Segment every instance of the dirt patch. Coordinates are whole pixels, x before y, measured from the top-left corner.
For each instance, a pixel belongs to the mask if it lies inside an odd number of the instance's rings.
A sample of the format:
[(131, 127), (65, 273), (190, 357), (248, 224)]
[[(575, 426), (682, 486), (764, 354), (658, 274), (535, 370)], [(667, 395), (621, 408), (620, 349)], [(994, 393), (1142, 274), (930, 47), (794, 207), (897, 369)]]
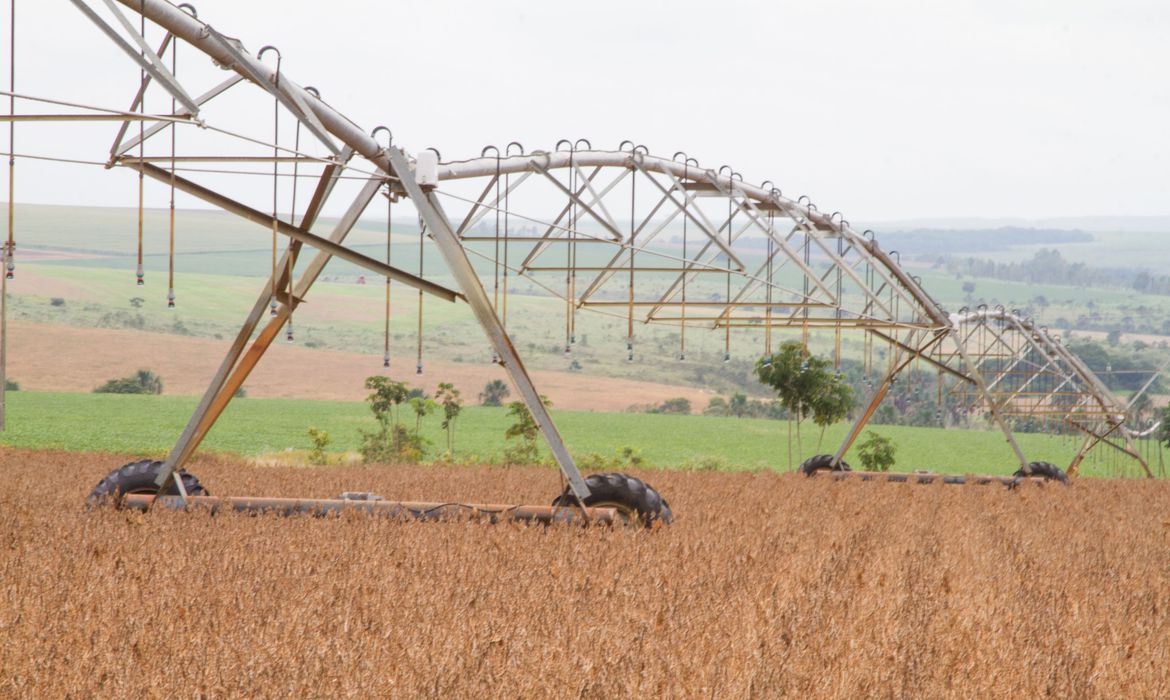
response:
[[(80, 507), (89, 489), (125, 457), (0, 450), (0, 697), (872, 697), (1168, 697), (1170, 688), (1165, 652), (1170, 620), (1170, 483), (1079, 480), (1070, 487), (1001, 488), (842, 483), (793, 475), (654, 472), (640, 474), (667, 496), (678, 518), (673, 526), (651, 532), (392, 521), (359, 516), (323, 519), (165, 512), (144, 514)], [(371, 490), (393, 499), (547, 503), (560, 488), (555, 471), (525, 468), (413, 466), (310, 469), (247, 467), (237, 462), (202, 457), (190, 469), (218, 495), (333, 496), (344, 490)]]
[(66, 299), (72, 302), (90, 302), (98, 300), (91, 288), (62, 279), (37, 273), (26, 268), (19, 267), (21, 260), (17, 259), (18, 268), (14, 280), (9, 282), (9, 294), (20, 294), (33, 289), (36, 295), (49, 298), (56, 297)]
[[(151, 369), (162, 377), (166, 394), (189, 395), (202, 394), (231, 343), (225, 341), (116, 329), (84, 328), (22, 322), (10, 323), (9, 374), (24, 390), (86, 392), (109, 379), (128, 375), (141, 368)], [(362, 387), (365, 377), (383, 372), (381, 356), (293, 347), (278, 341), (267, 353), (245, 385), (248, 396), (343, 400), (363, 400), (367, 392)], [(573, 410), (620, 411), (635, 403), (658, 403), (679, 395), (690, 399), (696, 410), (704, 407), (711, 393), (699, 389), (632, 380), (600, 377), (568, 372), (534, 371), (532, 375), (539, 391), (549, 396), (557, 408)], [(439, 381), (453, 382), (473, 404), (485, 384), (493, 379), (510, 380), (501, 366), (428, 361), (422, 376), (415, 374), (413, 360), (397, 359), (390, 375), (433, 393)]]

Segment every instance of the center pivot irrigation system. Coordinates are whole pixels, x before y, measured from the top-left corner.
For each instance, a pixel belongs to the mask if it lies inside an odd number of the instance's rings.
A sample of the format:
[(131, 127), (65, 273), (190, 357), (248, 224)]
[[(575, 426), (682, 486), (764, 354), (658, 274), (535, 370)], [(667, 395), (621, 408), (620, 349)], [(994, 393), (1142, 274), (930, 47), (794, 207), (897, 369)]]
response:
[[(9, 121), (121, 122), (104, 167), (137, 171), (141, 206), (144, 177), (171, 188), (171, 237), (176, 190), (268, 228), (273, 244), (271, 275), (166, 461), (135, 462), (111, 473), (94, 491), (92, 499), (123, 493), (129, 507), (204, 505), (308, 513), (347, 507), (428, 518), (469, 511), (491, 518), (517, 517), (542, 520), (670, 522), (667, 501), (638, 479), (618, 474), (581, 476), (508, 334), (508, 287), (521, 281), (562, 300), (565, 355), (577, 344), (577, 314), (587, 309), (622, 321), (627, 359), (636, 362), (639, 336), (647, 323), (677, 328), (679, 361), (687, 361), (687, 340), (699, 329), (722, 335), (724, 361), (731, 358), (732, 334), (759, 333), (764, 355), (771, 356), (774, 330), (784, 328), (807, 345), (810, 334), (831, 335), (838, 368), (845, 331), (862, 331), (867, 362), (878, 371), (869, 398), (836, 453), (809, 458), (802, 469), (849, 474), (842, 458), (906, 368), (928, 365), (939, 373), (939, 393), (997, 424), (1019, 462), (1017, 477), (1065, 477), (1058, 467), (1028, 460), (1012, 433), (1013, 419), (1035, 418), (1085, 436), (1069, 474), (1091, 449), (1103, 443), (1131, 456), (1152, 477), (1126, 426), (1127, 409), (1055, 336), (1017, 313), (987, 308), (948, 314), (869, 232), (856, 232), (839, 213), (824, 214), (805, 197), (790, 199), (770, 182), (752, 186), (730, 167), (706, 168), (682, 152), (662, 158), (631, 142), (603, 151), (584, 140), (559, 142), (552, 151), (527, 151), (518, 143), (485, 148), (478, 158), (444, 162), (434, 148), (408, 154), (385, 127), (363, 129), (282, 71), (280, 52), (269, 45), (254, 53), (198, 18), (193, 7), (156, 0), (70, 1), (140, 69), (139, 84), (128, 109), (106, 109), (8, 92), (10, 99), (65, 106), (60, 114), (9, 114)], [(281, 330), (292, 338), (292, 317), (330, 260), (337, 257), (386, 280), (387, 318), (392, 283), (417, 290), (420, 313), (418, 370), (421, 374), (422, 305), (425, 297), (468, 304), (551, 449), (568, 486), (551, 507), (388, 503), (361, 493), (330, 501), (279, 499), (212, 499), (183, 467)], [(377, 260), (345, 244), (365, 209), (381, 196), (387, 207), (387, 259)], [(419, 258), (402, 264), (393, 257), (390, 207), (402, 204), (419, 223)], [(326, 232), (317, 220), (325, 205), (346, 186), (356, 190), (339, 220)], [(245, 204), (246, 182), (268, 174), (272, 179), (271, 206)], [(453, 286), (436, 283), (436, 270), (423, 270), (423, 244), (439, 252)], [(212, 60), (184, 61), (182, 79), (178, 71), (180, 46)], [(314, 183), (306, 205), (295, 205), (301, 179)], [(144, 109), (151, 96), (172, 106), (158, 115)], [(256, 132), (256, 115), (271, 115), (271, 130)], [(250, 133), (222, 126), (245, 115)], [(5, 257), (11, 275), (15, 250), (10, 238)], [(886, 349), (880, 363), (873, 359), (875, 345)], [(142, 283), (140, 218), (138, 282)], [(295, 127), (294, 141), (281, 137)], [(222, 116), (208, 116), (223, 103)]]

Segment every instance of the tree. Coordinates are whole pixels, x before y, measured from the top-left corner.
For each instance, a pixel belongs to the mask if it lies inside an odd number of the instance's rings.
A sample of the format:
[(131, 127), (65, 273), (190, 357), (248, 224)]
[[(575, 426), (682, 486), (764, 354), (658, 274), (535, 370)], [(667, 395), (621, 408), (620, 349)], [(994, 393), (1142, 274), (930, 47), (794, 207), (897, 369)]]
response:
[(1163, 409), (1159, 434), (1159, 440), (1168, 448), (1170, 448), (1170, 407), (1168, 407)]
[(813, 399), (813, 420), (821, 429), (817, 447), (819, 453), (826, 428), (830, 425), (846, 418), (853, 406), (854, 400), (852, 387), (835, 374), (825, 386), (821, 394)]
[(507, 384), (503, 380), (496, 379), (486, 384), (483, 391), (478, 395), (482, 406), (501, 406), (503, 402), (510, 394)]
[[(521, 401), (514, 401), (508, 405), (508, 415), (513, 417), (514, 423), (505, 430), (505, 439), (510, 440), (518, 437), (518, 443), (505, 449), (505, 458), (508, 463), (515, 464), (526, 464), (536, 462), (538, 456), (537, 439), (539, 431), (539, 427), (527, 406)], [(551, 407), (552, 403), (546, 396), (540, 395), (541, 402), (547, 407)]]
[(746, 394), (738, 393), (733, 394), (727, 405), (727, 410), (730, 415), (737, 417), (742, 417), (748, 412), (748, 402)]
[[(789, 427), (790, 434), (794, 417), (796, 426), (798, 450), (800, 446), (800, 424), (806, 416), (812, 415), (815, 422), (823, 428), (847, 415), (853, 404), (852, 390), (839, 375), (834, 373), (828, 360), (808, 355), (805, 347), (799, 342), (790, 341), (783, 344), (777, 354), (757, 360), (754, 373), (761, 382), (776, 391), (779, 401), (790, 412)], [(789, 466), (792, 467), (791, 436), (789, 442)]]
[(975, 283), (971, 281), (967, 281), (962, 284), (961, 288), (965, 295), (965, 299), (969, 301), (972, 300), (974, 291), (975, 291), (976, 287)]
[(863, 467), (867, 471), (887, 471), (895, 462), (896, 447), (890, 438), (885, 437), (873, 431), (866, 431), (866, 439), (859, 447), (858, 454)]
[(453, 441), (455, 420), (462, 411), (463, 403), (460, 397), (460, 392), (450, 383), (439, 383), (436, 398), (443, 407), (444, 417), (442, 427), (447, 433), (447, 445), (448, 453), (453, 455)]

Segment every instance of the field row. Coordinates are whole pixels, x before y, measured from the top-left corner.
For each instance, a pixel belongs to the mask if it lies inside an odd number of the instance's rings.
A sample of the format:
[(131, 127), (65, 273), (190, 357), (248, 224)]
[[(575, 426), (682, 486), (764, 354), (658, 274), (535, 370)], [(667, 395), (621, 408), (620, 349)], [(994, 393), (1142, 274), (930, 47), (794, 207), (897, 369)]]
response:
[[(1066, 487), (991, 488), (844, 483), (781, 474), (641, 472), (670, 499), (677, 522), (651, 532), (598, 528), (491, 526), (474, 523), (402, 523), (367, 517), (314, 519), (203, 513), (86, 511), (79, 503), (116, 456), (0, 450), (0, 678), (1, 697), (986, 697), (1167, 697), (1170, 691), (1165, 641), (1170, 637), (1170, 483), (1084, 479)], [(338, 467), (333, 469), (259, 468), (205, 456), (192, 466), (215, 493), (329, 497), (351, 488), (398, 499), (547, 503), (560, 487), (548, 470), (475, 466)]]

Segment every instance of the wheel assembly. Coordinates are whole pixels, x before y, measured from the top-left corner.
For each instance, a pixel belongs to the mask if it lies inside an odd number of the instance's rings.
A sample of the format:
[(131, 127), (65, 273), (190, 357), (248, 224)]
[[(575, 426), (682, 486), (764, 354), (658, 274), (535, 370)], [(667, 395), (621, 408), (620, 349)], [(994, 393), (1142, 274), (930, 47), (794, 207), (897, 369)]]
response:
[(1069, 482), (1068, 477), (1063, 469), (1051, 463), (1038, 461), (1029, 463), (1030, 473), (1028, 473), (1022, 468), (1017, 470), (1012, 476), (1018, 477), (1037, 477), (1052, 481), (1056, 481), (1067, 485)]
[(111, 505), (120, 508), (145, 511), (158, 507), (174, 510), (203, 509), (213, 513), (225, 511), (260, 514), (325, 516), (347, 512), (359, 512), (386, 517), (435, 521), (470, 519), (492, 524), (513, 521), (547, 524), (558, 523), (582, 525), (650, 525), (656, 522), (668, 523), (673, 519), (669, 506), (655, 490), (638, 479), (620, 474), (595, 475), (588, 478), (591, 493), (582, 509), (570, 492), (561, 493), (551, 506), (459, 503), (451, 502), (390, 502), (375, 494), (366, 492), (346, 492), (334, 499), (315, 499), (250, 497), (212, 498), (195, 476), (185, 471), (178, 472), (187, 495), (184, 499), (172, 481), (161, 494), (156, 481), (161, 471), (162, 461), (141, 460), (127, 464), (111, 472), (95, 487), (87, 499), (88, 507)]
[[(621, 473), (590, 474), (586, 479), (591, 495), (584, 500), (584, 505), (588, 508), (613, 508), (624, 522), (651, 527), (656, 523), (669, 524), (673, 521), (673, 514), (667, 501), (653, 488), (640, 479)], [(567, 489), (552, 502), (555, 507), (577, 506), (576, 500), (570, 491)]]
[[(86, 502), (89, 507), (130, 495), (158, 495), (159, 489), (156, 481), (164, 462), (157, 460), (139, 460), (125, 465), (111, 472), (99, 482), (89, 495)], [(185, 471), (176, 472), (176, 477), (181, 479), (187, 496), (208, 496), (209, 494), (196, 477)], [(179, 491), (173, 479), (163, 495), (179, 496)]]
[(798, 470), (807, 476), (811, 476), (816, 473), (824, 471), (833, 472), (848, 472), (852, 471), (849, 465), (842, 460), (833, 465), (834, 455), (816, 455), (806, 460), (801, 465)]

